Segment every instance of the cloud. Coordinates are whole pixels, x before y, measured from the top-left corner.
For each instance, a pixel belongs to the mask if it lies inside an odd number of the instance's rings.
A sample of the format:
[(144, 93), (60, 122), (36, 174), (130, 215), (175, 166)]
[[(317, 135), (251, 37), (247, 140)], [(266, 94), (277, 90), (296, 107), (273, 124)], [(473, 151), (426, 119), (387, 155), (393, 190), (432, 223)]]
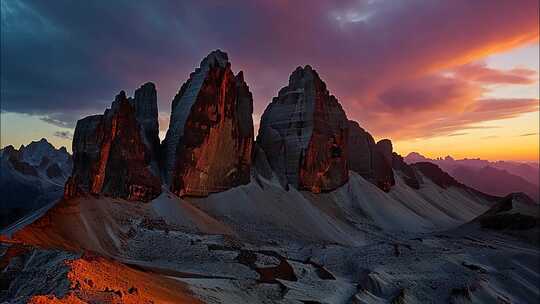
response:
[(406, 111), (431, 111), (435, 110), (456, 111), (461, 111), (482, 94), (482, 88), (459, 79), (437, 75), (432, 75), (422, 78), (406, 81), (383, 92), (378, 98), (389, 111), (397, 112)]
[(508, 70), (500, 70), (487, 67), (485, 63), (472, 63), (470, 64), (462, 65), (453, 70), (455, 76), (461, 79), (477, 82), (488, 84), (532, 84), (538, 81), (538, 76), (535, 70), (523, 68), (516, 68)]
[(50, 116), (44, 116), (46, 117), (42, 117), (39, 119), (50, 124), (61, 127), (65, 127), (64, 128), (72, 126), (71, 124), (66, 121), (64, 121), (49, 117)]
[(463, 132), (461, 133), (456, 133), (450, 134), (447, 136), (451, 137), (458, 136), (463, 136), (468, 134), (470, 133)]
[(526, 133), (524, 134), (518, 135), (522, 137), (531, 136), (539, 135), (539, 133)]
[(53, 135), (62, 139), (72, 140), (73, 138), (73, 134), (69, 131), (56, 131)]
[(440, 136), (447, 136), (456, 132), (471, 129), (484, 129), (493, 127), (480, 125), (484, 122), (513, 118), (525, 113), (534, 112), (539, 110), (539, 99), (479, 99), (465, 107), (464, 110), (459, 112), (419, 110), (408, 112), (407, 115), (401, 115), (397, 112), (391, 112), (381, 111), (377, 109), (370, 111), (371, 114), (367, 118), (369, 122), (367, 124), (390, 135), (391, 138), (407, 139)]
[[(228, 52), (234, 71), (243, 70), (254, 96), (256, 114), (260, 115), (271, 99), (287, 81), (290, 73), (299, 65), (310, 64), (315, 67), (352, 118), (374, 133), (384, 136), (420, 136), (429, 132), (420, 130), (413, 119), (436, 119), (440, 129), (444, 128), (442, 121), (449, 121), (448, 129), (456, 129), (455, 120), (463, 111), (471, 109), (483, 92), (482, 83), (522, 83), (533, 78), (529, 71), (500, 71), (484, 66), (462, 67), (489, 55), (538, 41), (538, 0), (524, 0), (517, 4), (510, 1), (431, 1), (413, 0), (405, 2), (386, 1), (328, 0), (310, 1), (309, 6), (302, 1), (225, 1), (169, 2), (139, 1), (136, 6), (130, 1), (14, 1), (2, 1), (2, 28), (1, 97), (3, 110), (48, 117), (47, 121), (57, 125), (73, 125), (83, 114), (102, 113), (120, 89), (130, 92), (148, 80), (157, 84), (160, 112), (169, 113), (172, 97), (200, 61), (211, 49), (220, 48)], [(443, 76), (442, 71), (458, 71), (454, 77)], [(402, 118), (404, 112), (411, 116), (410, 120)], [(449, 96), (439, 99), (447, 91)]]

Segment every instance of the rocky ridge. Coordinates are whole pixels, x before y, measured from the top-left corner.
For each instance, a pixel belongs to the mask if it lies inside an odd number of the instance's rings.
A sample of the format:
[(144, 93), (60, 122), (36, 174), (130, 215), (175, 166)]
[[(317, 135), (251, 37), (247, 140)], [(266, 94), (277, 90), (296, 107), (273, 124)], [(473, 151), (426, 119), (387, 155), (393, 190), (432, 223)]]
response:
[(0, 150), (1, 171), (0, 178), (0, 227), (6, 227), (30, 212), (57, 200), (62, 196), (63, 186), (71, 171), (72, 163), (71, 156), (64, 147), (57, 149), (50, 144), (46, 139), (32, 142), (26, 146), (22, 145), (18, 150), (10, 145)]
[[(354, 121), (348, 120), (345, 112), (336, 97), (332, 95), (317, 72), (310, 66), (299, 67), (290, 75), (288, 85), (282, 88), (263, 112), (256, 144), (253, 140), (253, 97), (241, 71), (235, 76), (226, 53), (216, 49), (203, 59), (172, 100), (169, 126), (165, 139), (160, 144), (156, 88), (154, 84), (146, 83), (136, 90), (133, 98), (127, 98), (122, 91), (104, 114), (86, 117), (78, 122), (73, 143), (75, 165), (72, 176), (66, 186), (66, 198), (85, 192), (135, 200), (148, 201), (160, 194), (162, 185), (178, 196), (204, 196), (249, 183), (252, 176), (276, 177), (285, 190), (290, 185), (298, 189), (318, 193), (332, 191), (344, 185), (349, 179), (349, 170), (355, 172), (385, 192), (389, 192), (396, 183), (395, 174), (400, 174), (411, 188), (419, 189), (421, 184), (419, 168), (408, 165), (401, 156), (393, 152), (392, 142), (386, 138), (376, 142), (371, 134)], [(52, 168), (49, 173), (53, 175), (58, 172)], [(252, 163), (257, 164), (252, 171)]]

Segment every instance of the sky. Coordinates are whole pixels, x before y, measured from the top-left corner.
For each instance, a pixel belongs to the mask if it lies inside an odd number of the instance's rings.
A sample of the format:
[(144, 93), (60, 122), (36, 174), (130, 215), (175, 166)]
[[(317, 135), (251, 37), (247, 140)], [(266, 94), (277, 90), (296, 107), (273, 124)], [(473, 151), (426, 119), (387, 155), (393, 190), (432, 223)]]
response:
[(492, 0), (428, 0), (386, 1), (382, 0), (216, 1), (30, 1), (1, 1), (1, 115), (1, 146), (26, 144), (44, 137), (57, 146), (70, 146), (76, 121), (86, 115), (102, 113), (121, 89), (132, 95), (134, 89), (151, 80), (157, 87), (162, 135), (167, 129), (172, 98), (204, 56), (216, 48), (228, 52), (234, 73), (242, 70), (253, 94), (255, 129), (263, 111), (297, 66), (310, 65), (316, 69), (332, 94), (336, 96), (346, 111), (348, 118), (357, 121), (377, 139), (391, 138), (396, 151), (403, 155), (416, 151), (430, 157), (446, 156), (506, 160), (539, 161), (539, 0), (504, 1)]

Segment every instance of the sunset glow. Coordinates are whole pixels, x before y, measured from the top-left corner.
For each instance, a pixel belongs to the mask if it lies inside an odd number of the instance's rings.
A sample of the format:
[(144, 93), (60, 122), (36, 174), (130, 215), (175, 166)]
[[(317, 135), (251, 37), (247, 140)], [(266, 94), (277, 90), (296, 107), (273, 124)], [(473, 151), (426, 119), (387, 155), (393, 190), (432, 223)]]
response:
[[(400, 154), (417, 151), (430, 156), (478, 157), (493, 160), (538, 161), (539, 116), (538, 1), (525, 1), (519, 6), (504, 2), (485, 2), (453, 1), (427, 5), (421, 2), (396, 5), (381, 1), (346, 1), (339, 4), (321, 1), (321, 5), (305, 5), (286, 2), (276, 5), (267, 3), (233, 4), (244, 13), (232, 16), (223, 11), (216, 20), (211, 13), (221, 9), (221, 4), (198, 4), (189, 11), (205, 23), (184, 17), (182, 4), (173, 4), (131, 7), (128, 14), (138, 17), (117, 26), (114, 16), (114, 5), (100, 10), (103, 26), (90, 22), (71, 27), (70, 18), (94, 20), (98, 13), (97, 7), (65, 6), (60, 10), (37, 3), (30, 4), (17, 1), (2, 2), (2, 114), (1, 146), (20, 145), (46, 136), (54, 145), (70, 147), (75, 121), (85, 115), (98, 113), (120, 89), (131, 91), (147, 80), (157, 84), (161, 129), (163, 134), (167, 127), (170, 103), (178, 88), (201, 55), (214, 48), (222, 48), (230, 54), (232, 62), (244, 72), (254, 96), (254, 117), (259, 116), (287, 79), (287, 75), (298, 65), (310, 64), (316, 68), (346, 110), (349, 118), (357, 121), (377, 138), (391, 138)], [(115, 27), (115, 34), (100, 30), (101, 26)], [(21, 18), (28, 20), (23, 24), (15, 21)], [(100, 39), (85, 39), (95, 34)]]

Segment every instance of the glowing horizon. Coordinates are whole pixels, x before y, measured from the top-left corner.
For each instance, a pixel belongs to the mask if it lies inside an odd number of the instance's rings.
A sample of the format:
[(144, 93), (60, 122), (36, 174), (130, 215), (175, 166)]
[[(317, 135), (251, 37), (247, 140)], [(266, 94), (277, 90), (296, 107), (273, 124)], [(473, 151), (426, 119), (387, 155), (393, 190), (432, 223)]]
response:
[[(159, 4), (143, 3), (139, 6), (124, 7), (119, 4), (78, 6), (66, 4), (61, 10), (54, 6), (22, 1), (2, 2), (2, 31), (1, 146), (26, 144), (44, 137), (56, 146), (65, 146), (70, 150), (76, 120), (86, 115), (102, 113), (120, 89), (130, 94), (142, 83), (152, 81), (157, 85), (161, 133), (165, 132), (172, 98), (193, 69), (210, 50), (220, 48), (228, 52), (234, 72), (242, 70), (253, 94), (255, 133), (258, 128), (258, 120), (271, 99), (286, 83), (295, 66), (309, 64), (318, 71), (331, 93), (336, 95), (350, 119), (357, 121), (377, 139), (388, 138), (392, 140), (396, 151), (404, 156), (413, 151), (431, 157), (480, 158), (490, 160), (539, 161), (539, 151), (539, 38), (537, 1), (522, 1), (519, 6), (496, 1), (488, 3), (463, 1), (443, 2), (428, 6), (412, 0), (408, 5), (390, 4), (384, 1), (344, 2), (339, 4), (321, 0), (319, 5), (306, 6), (299, 3), (230, 3), (237, 13), (224, 10), (218, 18), (210, 13), (224, 4)], [(124, 11), (136, 17), (119, 24), (115, 21), (116, 11)], [(183, 15), (187, 10), (207, 22), (203, 24)], [(92, 20), (105, 13), (112, 13), (100, 23), (81, 21)], [(272, 26), (277, 21), (282, 27)]]

